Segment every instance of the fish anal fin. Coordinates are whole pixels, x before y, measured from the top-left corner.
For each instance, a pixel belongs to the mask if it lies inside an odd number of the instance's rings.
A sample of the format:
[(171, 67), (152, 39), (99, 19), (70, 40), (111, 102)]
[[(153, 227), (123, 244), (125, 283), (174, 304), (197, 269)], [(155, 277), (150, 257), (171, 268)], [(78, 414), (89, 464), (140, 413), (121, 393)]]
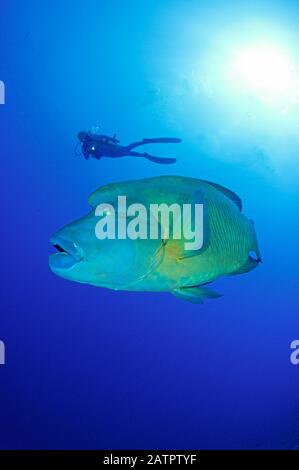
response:
[(173, 290), (172, 293), (177, 297), (195, 304), (201, 304), (207, 299), (213, 299), (221, 297), (221, 295), (215, 291), (207, 287), (199, 286), (192, 287), (184, 287)]

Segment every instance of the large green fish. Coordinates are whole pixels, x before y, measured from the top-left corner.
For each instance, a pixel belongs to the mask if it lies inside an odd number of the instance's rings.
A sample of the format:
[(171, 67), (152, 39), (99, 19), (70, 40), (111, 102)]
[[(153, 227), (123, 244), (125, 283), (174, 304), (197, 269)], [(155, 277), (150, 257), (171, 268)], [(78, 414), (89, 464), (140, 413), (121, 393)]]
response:
[[(256, 267), (261, 260), (253, 222), (242, 213), (242, 204), (240, 198), (231, 191), (217, 184), (203, 180), (177, 176), (161, 176), (152, 178), (110, 184), (100, 188), (89, 196), (88, 202), (92, 208), (87, 215), (65, 226), (51, 237), (51, 242), (59, 251), (49, 257), (50, 268), (56, 274), (69, 280), (117, 290), (140, 291), (167, 291), (183, 299), (196, 303), (202, 303), (204, 298), (214, 298), (220, 295), (204, 285), (222, 276), (245, 273)], [(173, 237), (163, 238), (164, 229), (162, 217), (157, 218), (162, 235), (157, 238), (122, 239), (116, 235), (114, 239), (98, 239), (95, 229), (99, 220), (96, 209), (100, 203), (115, 207), (115, 215), (122, 219), (127, 215), (118, 212), (118, 196), (126, 196), (128, 204), (139, 203), (149, 209), (151, 204), (183, 205), (188, 204), (192, 207), (202, 203), (203, 211), (203, 242), (198, 249), (186, 249), (186, 238), (177, 239)], [(104, 214), (107, 222), (110, 216), (108, 210)], [(175, 224), (174, 216), (170, 221)]]

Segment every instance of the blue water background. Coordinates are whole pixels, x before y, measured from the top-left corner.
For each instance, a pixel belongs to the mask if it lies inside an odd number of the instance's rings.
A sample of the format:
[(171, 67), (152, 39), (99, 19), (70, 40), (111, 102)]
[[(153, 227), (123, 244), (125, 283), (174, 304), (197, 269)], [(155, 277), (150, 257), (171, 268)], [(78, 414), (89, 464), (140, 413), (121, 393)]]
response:
[[(284, 113), (280, 106), (273, 107), (226, 89), (216, 65), (223, 59), (226, 39), (230, 45), (265, 34), (285, 43), (297, 59), (299, 11), (297, 2), (162, 1), (32, 1), (2, 0), (0, 8), (0, 78), (6, 85), (6, 105), (0, 106), (1, 170), (1, 295), (0, 338), (6, 343), (6, 365), (0, 368), (0, 447), (4, 449), (52, 448), (107, 449), (146, 448), (201, 449), (293, 448), (299, 445), (299, 368), (290, 364), (290, 341), (299, 338), (298, 301), (298, 153), (299, 107), (295, 104)], [(53, 275), (48, 268), (49, 238), (56, 229), (88, 211), (87, 196), (104, 183), (171, 173), (207, 179), (231, 188), (242, 198), (246, 215), (254, 219), (264, 263), (249, 274), (217, 280), (215, 287), (224, 297), (198, 306), (184, 302), (168, 294), (116, 292), (70, 282)], [(87, 161), (73, 154), (77, 131), (97, 125), (108, 134), (117, 133), (123, 144), (145, 137), (166, 136), (182, 137), (183, 144), (150, 148), (159, 155), (178, 156), (180, 161), (172, 168), (137, 159)]]

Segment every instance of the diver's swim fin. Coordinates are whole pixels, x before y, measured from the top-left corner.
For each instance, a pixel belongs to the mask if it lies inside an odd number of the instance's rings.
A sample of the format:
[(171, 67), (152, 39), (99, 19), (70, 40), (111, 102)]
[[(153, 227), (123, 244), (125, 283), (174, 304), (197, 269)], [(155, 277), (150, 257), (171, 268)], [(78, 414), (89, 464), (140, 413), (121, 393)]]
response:
[(146, 153), (144, 153), (140, 155), (155, 163), (164, 164), (172, 164), (176, 162), (178, 160), (175, 158), (168, 158), (156, 157)]
[(179, 138), (145, 138), (141, 141), (145, 144), (156, 143), (180, 143), (182, 140)]

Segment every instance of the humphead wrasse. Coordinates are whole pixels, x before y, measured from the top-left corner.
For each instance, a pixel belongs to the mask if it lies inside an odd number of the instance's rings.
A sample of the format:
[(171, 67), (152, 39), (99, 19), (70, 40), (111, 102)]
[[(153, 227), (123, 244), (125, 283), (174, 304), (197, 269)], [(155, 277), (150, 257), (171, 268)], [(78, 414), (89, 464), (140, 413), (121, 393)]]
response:
[[(177, 176), (162, 176), (150, 178), (110, 184), (102, 187), (90, 195), (88, 201), (92, 209), (87, 215), (65, 226), (52, 236), (51, 242), (59, 252), (50, 255), (49, 262), (51, 270), (57, 275), (70, 280), (116, 290), (139, 291), (167, 291), (183, 299), (196, 303), (202, 303), (205, 298), (216, 298), (220, 295), (205, 285), (220, 277), (245, 273), (255, 268), (261, 260), (254, 225), (242, 212), (242, 204), (240, 198), (233, 192), (217, 184), (203, 180)], [(186, 249), (188, 240), (182, 234), (181, 238), (163, 237), (164, 230), (162, 217), (157, 219), (162, 235), (156, 238), (148, 237), (125, 238), (119, 237), (99, 239), (95, 232), (99, 219), (96, 208), (103, 204), (114, 208), (109, 216), (109, 209), (104, 215), (108, 224), (110, 215), (121, 219), (129, 215), (119, 213), (118, 202), (119, 196), (126, 196), (128, 204), (142, 205), (150, 210), (151, 205), (190, 205), (190, 207), (201, 204), (203, 208), (203, 241), (198, 249)], [(169, 217), (170, 223), (175, 224), (175, 218)], [(128, 218), (132, 221), (132, 214)]]

